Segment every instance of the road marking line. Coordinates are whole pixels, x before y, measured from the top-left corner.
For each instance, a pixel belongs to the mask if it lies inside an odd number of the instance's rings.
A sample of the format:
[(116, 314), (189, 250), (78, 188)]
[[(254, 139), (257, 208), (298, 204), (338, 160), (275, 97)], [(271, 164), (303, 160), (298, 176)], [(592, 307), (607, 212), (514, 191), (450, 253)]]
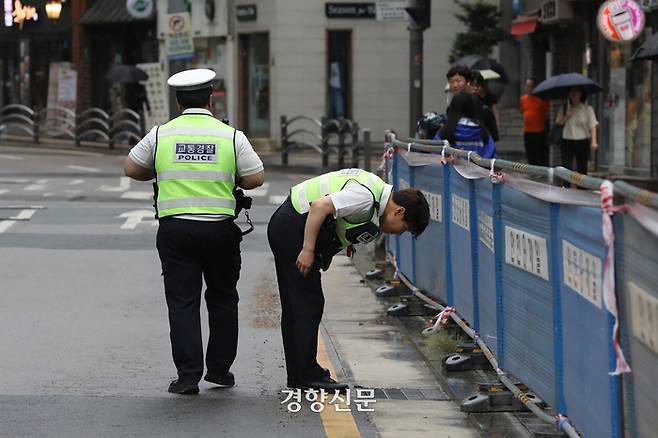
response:
[(7, 189), (0, 189), (0, 194), (4, 194), (10, 191)]
[(68, 185), (78, 185), (84, 183), (85, 180), (81, 179), (77, 179), (69, 182)]
[[(322, 422), (327, 438), (357, 438), (361, 436), (351, 411), (341, 412), (337, 412), (334, 404), (324, 403), (324, 408), (320, 413)], [(319, 364), (323, 367), (329, 369), (332, 375), (336, 377), (336, 372), (328, 355), (322, 334), (318, 333), (318, 346), (317, 359)], [(351, 406), (348, 406), (344, 403), (340, 403), (340, 409), (351, 409)]]
[(120, 198), (126, 199), (141, 200), (145, 200), (152, 199), (153, 197), (153, 192), (128, 191), (121, 194)]
[(269, 201), (268, 203), (277, 205), (281, 204), (287, 199), (287, 195), (283, 196), (276, 196), (272, 195), (274, 196), (270, 196)]
[(12, 184), (16, 184), (25, 183), (29, 182), (29, 180), (24, 178), (0, 178), (0, 183)]
[(244, 190), (244, 191), (247, 196), (254, 197), (262, 197), (266, 196), (268, 192), (269, 184), (268, 182), (265, 182), (262, 186), (254, 189)]
[(42, 190), (46, 188), (46, 184), (51, 180), (48, 179), (40, 179), (34, 182), (36, 183), (34, 184), (29, 185), (24, 188), (25, 191), (37, 191)]
[(75, 170), (79, 170), (89, 172), (100, 172), (100, 169), (91, 167), (80, 166), (74, 165), (69, 165), (68, 168)]
[(143, 221), (143, 218), (148, 217), (153, 217), (154, 215), (153, 211), (149, 210), (135, 210), (133, 211), (126, 212), (118, 216), (120, 218), (126, 218), (125, 222), (119, 227), (123, 230), (131, 230), (136, 228), (140, 223), (151, 224), (157, 224), (157, 221), (152, 220), (150, 221)]
[(22, 157), (10, 155), (2, 154), (0, 154), (0, 159), (17, 160), (23, 160), (24, 158)]
[(12, 225), (16, 223), (16, 221), (10, 220), (2, 220), (4, 221), (0, 221), (0, 233), (2, 233), (8, 230)]
[(31, 218), (36, 212), (36, 210), (32, 209), (26, 209), (20, 211), (19, 214), (10, 218), (12, 220), (26, 220)]
[(123, 192), (129, 189), (130, 187), (130, 178), (123, 176), (125, 177), (120, 177), (119, 185), (117, 186), (110, 186), (104, 185), (100, 187), (97, 189), (98, 191), (109, 192)]

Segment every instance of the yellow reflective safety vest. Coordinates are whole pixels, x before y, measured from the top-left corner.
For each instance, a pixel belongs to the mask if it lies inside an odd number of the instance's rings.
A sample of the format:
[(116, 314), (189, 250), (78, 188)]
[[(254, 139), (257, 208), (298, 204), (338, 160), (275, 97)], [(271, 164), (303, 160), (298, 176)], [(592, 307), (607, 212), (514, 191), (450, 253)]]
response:
[(208, 114), (187, 113), (174, 119), (158, 128), (155, 155), (156, 189), (156, 217), (161, 218), (174, 215), (191, 214), (226, 215), (235, 216), (235, 199), (233, 193), (237, 168), (234, 140), (235, 130)]
[(369, 189), (373, 196), (373, 208), (366, 214), (355, 217), (336, 218), (336, 233), (340, 241), (341, 247), (345, 248), (351, 244), (367, 243), (375, 239), (379, 233), (379, 217), (378, 212), (385, 185), (384, 181), (374, 174), (361, 169), (343, 169), (327, 173), (310, 179), (291, 188), (291, 201), (296, 211), (301, 214), (307, 213), (312, 202), (324, 196), (341, 191), (348, 183), (353, 182), (360, 184)]

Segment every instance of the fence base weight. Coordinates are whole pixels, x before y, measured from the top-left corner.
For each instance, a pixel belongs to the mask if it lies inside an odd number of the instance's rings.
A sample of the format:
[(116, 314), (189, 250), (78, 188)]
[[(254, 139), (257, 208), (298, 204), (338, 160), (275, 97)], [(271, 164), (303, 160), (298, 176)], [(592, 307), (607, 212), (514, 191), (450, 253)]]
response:
[[(528, 411), (528, 408), (503, 385), (499, 383), (493, 383), (489, 384), (481, 384), (478, 392), (473, 393), (462, 401), (460, 407), (461, 411), (472, 413), (509, 412), (513, 412)], [(542, 408), (546, 406), (545, 402), (531, 392), (525, 392), (526, 396), (538, 406)], [(556, 432), (557, 436), (562, 436), (562, 433)]]
[(414, 302), (409, 301), (405, 303), (401, 302), (390, 306), (387, 310), (387, 314), (390, 316), (428, 316), (436, 314), (437, 309), (424, 303)]

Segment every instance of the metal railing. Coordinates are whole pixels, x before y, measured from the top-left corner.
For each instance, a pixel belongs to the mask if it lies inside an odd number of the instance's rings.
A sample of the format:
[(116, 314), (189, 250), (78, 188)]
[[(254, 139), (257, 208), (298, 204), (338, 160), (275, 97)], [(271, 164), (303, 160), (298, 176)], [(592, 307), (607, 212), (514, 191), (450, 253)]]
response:
[[(416, 239), (404, 235), (387, 238), (387, 248), (401, 277), (417, 297), (439, 308), (450, 306), (456, 310), (451, 316), (483, 349), (499, 382), (539, 417), (574, 437), (577, 431), (588, 437), (623, 437), (625, 429), (632, 436), (653, 437), (658, 424), (655, 414), (658, 394), (644, 382), (654, 381), (658, 364), (658, 345), (653, 341), (658, 330), (653, 311), (658, 304), (658, 195), (621, 181), (612, 182), (574, 172), (563, 167), (549, 168), (497, 159), (484, 159), (474, 152), (459, 150), (444, 142), (398, 139), (387, 131), (384, 171), (396, 189), (413, 186), (423, 191), (430, 205), (431, 219), (426, 231)], [(551, 405), (553, 412), (541, 408), (513, 384), (512, 374)], [(565, 182), (590, 190), (575, 190), (559, 187)], [(616, 197), (610, 205), (609, 187)], [(624, 355), (632, 371), (625, 369)]]
[(131, 141), (137, 142), (144, 136), (145, 132), (143, 118), (133, 110), (123, 109), (111, 114), (99, 108), (90, 108), (77, 112), (71, 109), (60, 107), (47, 107), (36, 111), (24, 105), (12, 104), (0, 108), (0, 136), (18, 135), (23, 136), (28, 135), (34, 143), (52, 139), (71, 141), (80, 146), (84, 142), (98, 142), (106, 144), (111, 150), (117, 144)]
[(303, 115), (296, 116), (289, 119), (284, 114), (281, 118), (281, 144), (282, 164), (285, 166), (289, 164), (289, 155), (297, 151), (308, 150), (314, 151), (321, 155), (322, 168), (329, 168), (330, 156), (336, 156), (338, 169), (346, 166), (346, 162), (353, 167), (357, 167), (362, 158), (366, 168), (370, 169), (370, 130), (361, 130), (358, 124), (349, 119), (329, 119), (324, 116), (321, 120)]

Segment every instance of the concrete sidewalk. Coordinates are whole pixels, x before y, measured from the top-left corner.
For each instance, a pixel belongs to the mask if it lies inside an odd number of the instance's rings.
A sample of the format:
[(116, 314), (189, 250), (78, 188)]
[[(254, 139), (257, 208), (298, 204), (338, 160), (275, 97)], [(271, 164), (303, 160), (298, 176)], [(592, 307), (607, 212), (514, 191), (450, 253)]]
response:
[(362, 281), (360, 276), (350, 259), (344, 256), (336, 256), (331, 267), (323, 276), (323, 285), (326, 300), (323, 326), (326, 336), (331, 340), (325, 344), (334, 350), (338, 364), (336, 368), (339, 379), (348, 382), (353, 387), (375, 388), (376, 403), (369, 419), (382, 437), (475, 437), (480, 436), (476, 430), (468, 424), (468, 418), (442, 388), (422, 357), (413, 346), (403, 328), (391, 317), (387, 316), (385, 307)]

